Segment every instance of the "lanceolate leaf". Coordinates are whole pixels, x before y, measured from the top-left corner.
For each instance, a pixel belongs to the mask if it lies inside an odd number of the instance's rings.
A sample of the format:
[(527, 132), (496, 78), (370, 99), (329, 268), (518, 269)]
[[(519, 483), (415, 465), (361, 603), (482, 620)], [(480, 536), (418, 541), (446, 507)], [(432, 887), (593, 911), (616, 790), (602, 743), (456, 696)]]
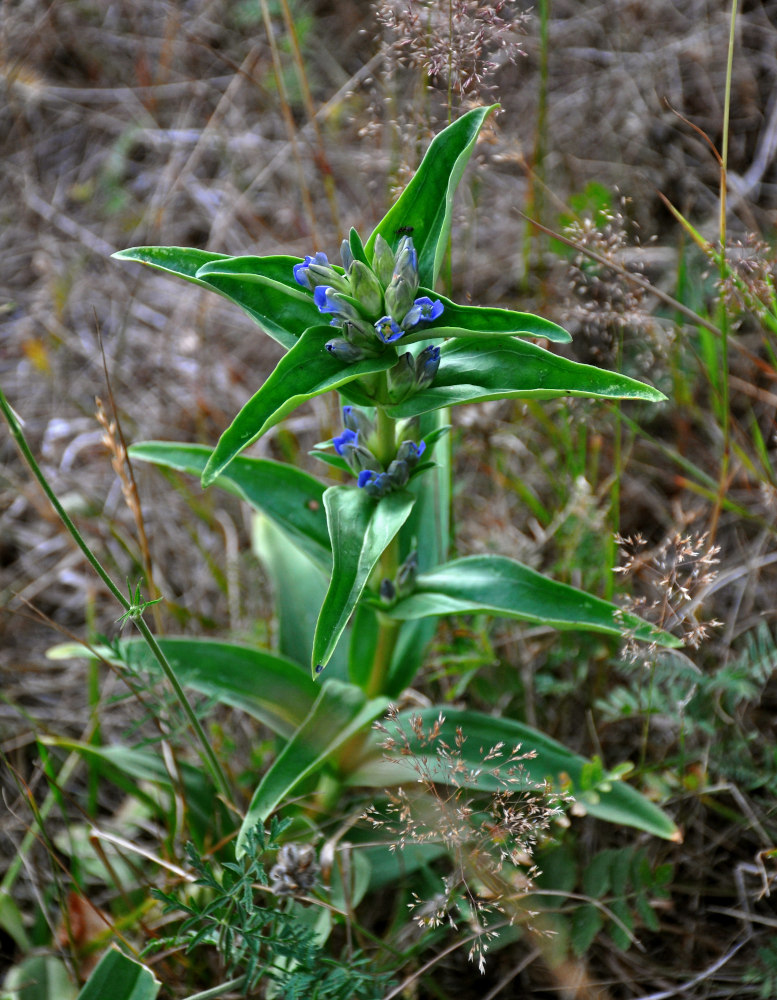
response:
[[(524, 752), (536, 751), (536, 756), (524, 762), (525, 770), (532, 781), (539, 783), (549, 779), (556, 788), (568, 790), (588, 813), (600, 819), (633, 827), (666, 839), (681, 840), (680, 832), (670, 818), (655, 805), (623, 782), (611, 781), (597, 789), (587, 789), (582, 773), (587, 761), (548, 736), (524, 724), (508, 719), (465, 710), (443, 710), (444, 720), (439, 737), (451, 747), (457, 746), (456, 734), (459, 727), (465, 739), (461, 747), (462, 759), (470, 769), (480, 769), (473, 786), (485, 792), (492, 792), (499, 787), (491, 769), (482, 759), (490, 748), (501, 742), (509, 751), (519, 744)], [(401, 763), (386, 760), (380, 746), (386, 735), (372, 733), (362, 758), (348, 777), (348, 784), (378, 787), (415, 781), (418, 777), (411, 756), (403, 757)], [(410, 739), (411, 749), (416, 745), (410, 717), (419, 716), (427, 732), (441, 714), (438, 706), (399, 714), (399, 721)], [(434, 780), (442, 784), (460, 783), (463, 778), (440, 761), (435, 770)], [(417, 747), (417, 752), (430, 768), (435, 769), (434, 755), (429, 748)]]
[(299, 782), (332, 759), (337, 768), (337, 751), (366, 728), (387, 709), (388, 701), (382, 698), (369, 700), (359, 687), (336, 680), (328, 680), (321, 686), (319, 695), (309, 714), (265, 775), (254, 793), (238, 837), (236, 852), (238, 857), (242, 854), (247, 834), (258, 824), (263, 824)]
[[(182, 684), (224, 703), (240, 709), (258, 719), (279, 735), (288, 738), (297, 728), (310, 709), (318, 693), (318, 686), (300, 665), (283, 657), (252, 647), (201, 638), (162, 638), (157, 640)], [(130, 639), (120, 642), (121, 658), (107, 647), (98, 647), (97, 654), (112, 662), (129, 662), (138, 669), (158, 671), (159, 666), (142, 639)], [(49, 650), (47, 654), (52, 660), (89, 655), (80, 643), (68, 643)]]
[(518, 336), (543, 338), (555, 342), (566, 343), (572, 339), (568, 332), (553, 322), (533, 314), (499, 308), (459, 305), (432, 290), (420, 288), (417, 294), (440, 300), (444, 306), (443, 315), (417, 332), (403, 336), (402, 345), (422, 340), (480, 335), (507, 334)]
[[(299, 258), (284, 256), (237, 258), (195, 249), (175, 247), (135, 247), (112, 254), (116, 259), (137, 261), (205, 288), (219, 292), (245, 310), (262, 328), (267, 334), (287, 348), (291, 348), (305, 328), (320, 321), (320, 317), (310, 296), (305, 294), (293, 279), (293, 265), (299, 262)], [(222, 285), (206, 273), (199, 273), (203, 268), (217, 264), (230, 271), (238, 271), (240, 266), (231, 262), (243, 260), (250, 261), (255, 271), (262, 272), (242, 283), (226, 278)]]
[(386, 611), (390, 616), (403, 620), (446, 614), (484, 612), (564, 629), (578, 629), (616, 635), (630, 634), (640, 639), (670, 647), (682, 646), (680, 640), (609, 603), (570, 586), (552, 580), (514, 560), (492, 554), (460, 558), (418, 576), (415, 592)]
[(442, 344), (440, 365), (434, 384), (388, 410), (392, 417), (409, 417), (440, 407), (505, 398), (550, 398), (565, 396), (660, 401), (666, 398), (658, 390), (628, 377), (562, 358), (531, 343), (508, 336), (486, 338), (461, 337)]
[(290, 256), (271, 256), (265, 257), (243, 256), (208, 262), (197, 271), (197, 278), (241, 307), (271, 336), (287, 348), (291, 347), (307, 328), (321, 322), (321, 316), (309, 292), (305, 291), (294, 279), (293, 268), (300, 260)]
[(359, 489), (345, 486), (330, 488), (323, 494), (334, 558), (332, 578), (318, 619), (313, 648), (312, 667), (325, 666), (356, 605), (379, 558), (407, 519), (416, 499), (406, 490), (392, 493), (376, 502)]
[(202, 483), (204, 487), (212, 484), (238, 454), (305, 401), (368, 374), (386, 370), (396, 362), (395, 352), (389, 351), (382, 358), (365, 360), (351, 365), (345, 365), (326, 352), (324, 344), (333, 336), (331, 326), (317, 326), (307, 330), (291, 350), (285, 355), (257, 393), (247, 402), (221, 437), (203, 472)]
[(365, 247), (368, 258), (372, 258), (375, 239), (378, 233), (395, 249), (404, 232), (411, 234), (418, 254), (418, 267), (421, 285), (433, 287), (446, 251), (451, 222), (453, 196), (472, 152), (485, 119), (496, 105), (486, 108), (477, 108), (468, 112), (436, 136), (430, 145), (416, 173), (398, 199), (370, 236)]
[[(275, 523), (260, 513), (252, 518), (251, 532), (252, 550), (262, 563), (271, 584), (275, 617), (277, 621), (277, 649), (282, 654), (307, 668), (311, 660), (313, 640), (318, 615), (327, 590), (331, 569), (331, 562), (325, 573), (306, 556)], [(336, 649), (327, 669), (327, 676), (347, 680), (345, 644), (341, 643)], [(322, 501), (321, 514), (326, 528), (326, 520)]]
[[(215, 485), (238, 496), (274, 522), (327, 574), (331, 569), (331, 552), (323, 503), (324, 487), (310, 475), (292, 466), (268, 460), (240, 457), (232, 460), (227, 470), (216, 479)], [(149, 440), (129, 447), (130, 457), (201, 477), (213, 450), (199, 445)]]

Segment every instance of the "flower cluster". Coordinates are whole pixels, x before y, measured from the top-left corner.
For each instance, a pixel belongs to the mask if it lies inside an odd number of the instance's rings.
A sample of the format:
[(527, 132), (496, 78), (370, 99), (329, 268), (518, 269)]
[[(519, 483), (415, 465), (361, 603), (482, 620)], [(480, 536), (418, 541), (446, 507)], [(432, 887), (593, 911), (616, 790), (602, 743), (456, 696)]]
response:
[(386, 468), (373, 452), (376, 442), (375, 430), (369, 418), (362, 412), (351, 406), (344, 406), (343, 411), (344, 431), (332, 440), (336, 453), (343, 458), (357, 477), (357, 485), (373, 498), (378, 499), (406, 485), (425, 450), (425, 441), (417, 443), (411, 440), (401, 440), (394, 457)]
[(332, 316), (330, 323), (339, 329), (341, 335), (325, 344), (326, 349), (339, 360), (349, 364), (381, 354), (387, 345), (395, 343), (406, 333), (425, 323), (435, 321), (443, 312), (443, 303), (426, 296), (415, 297), (419, 287), (417, 252), (410, 236), (403, 236), (395, 252), (379, 234), (376, 239), (371, 267), (362, 260), (355, 259), (347, 239), (341, 246), (342, 269), (333, 267), (324, 253), (318, 252), (295, 265), (293, 271), (296, 282), (314, 293), (314, 301), (320, 312)]
[(270, 871), (270, 888), (279, 896), (289, 896), (307, 891), (315, 885), (319, 872), (319, 867), (316, 862), (314, 848), (308, 844), (301, 845), (285, 844), (279, 849), (277, 862)]

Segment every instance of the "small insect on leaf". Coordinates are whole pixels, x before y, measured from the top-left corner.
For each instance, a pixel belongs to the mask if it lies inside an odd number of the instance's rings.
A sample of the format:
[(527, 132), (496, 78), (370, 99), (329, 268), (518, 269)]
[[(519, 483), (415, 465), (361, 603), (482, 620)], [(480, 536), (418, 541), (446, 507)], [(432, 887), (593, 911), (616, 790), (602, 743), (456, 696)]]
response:
[(414, 231), (414, 226), (401, 226), (395, 231), (395, 235), (400, 236), (407, 235), (407, 236), (411, 235)]

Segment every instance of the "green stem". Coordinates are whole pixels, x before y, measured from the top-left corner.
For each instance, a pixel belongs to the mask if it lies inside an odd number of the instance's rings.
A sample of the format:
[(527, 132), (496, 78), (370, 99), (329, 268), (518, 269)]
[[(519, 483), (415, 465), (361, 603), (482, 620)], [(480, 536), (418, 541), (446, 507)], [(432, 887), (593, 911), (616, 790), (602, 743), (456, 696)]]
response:
[[(373, 663), (365, 689), (368, 696), (375, 697), (383, 693), (393, 653), (399, 633), (399, 623), (380, 614), (378, 635)], [(385, 408), (378, 406), (376, 417), (377, 440), (376, 445), (376, 455), (386, 467), (396, 454), (396, 421), (387, 415)], [(399, 537), (395, 536), (381, 555), (378, 566), (380, 579), (394, 580), (399, 567)]]
[[(29, 446), (17, 417), (0, 387), (0, 409), (23, 456), (46, 496), (65, 527), (92, 567), (125, 611), (130, 611), (133, 606), (112, 580), (90, 548), (61, 504), (38, 464)], [(214, 751), (171, 666), (142, 617), (135, 617), (134, 622), (150, 649), (171, 686), (200, 743), (215, 782), (227, 802), (232, 801), (231, 791)]]

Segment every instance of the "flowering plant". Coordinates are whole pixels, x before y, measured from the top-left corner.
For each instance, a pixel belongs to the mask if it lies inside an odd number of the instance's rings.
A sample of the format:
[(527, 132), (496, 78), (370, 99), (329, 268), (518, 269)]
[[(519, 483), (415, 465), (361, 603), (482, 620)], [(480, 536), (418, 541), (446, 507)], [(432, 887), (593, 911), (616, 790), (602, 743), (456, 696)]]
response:
[[(447, 559), (450, 459), (445, 438), (449, 407), (504, 398), (576, 396), (659, 401), (661, 393), (628, 377), (564, 359), (519, 337), (569, 341), (565, 330), (542, 317), (510, 310), (457, 304), (433, 290), (449, 240), (453, 194), (491, 107), (468, 111), (436, 137), (407, 188), (365, 242), (352, 229), (336, 266), (321, 249), (301, 259), (286, 256), (238, 257), (172, 247), (139, 247), (115, 254), (120, 259), (141, 262), (227, 296), (287, 350), (271, 374), (225, 430), (215, 448), (159, 442), (136, 444), (132, 457), (200, 475), (203, 486), (215, 484), (240, 495), (256, 509), (255, 544), (273, 578), (278, 601), (279, 649), (275, 652), (201, 640), (163, 639), (161, 643), (184, 683), (247, 709), (277, 732), (285, 745), (256, 789), (237, 844), (241, 851), (251, 828), (267, 819), (299, 784), (317, 774), (319, 802), (331, 804), (347, 785), (381, 786), (407, 777), (399, 765), (389, 777), (372, 724), (416, 677), (439, 615), (479, 612), (567, 629), (590, 630), (674, 646), (678, 641), (611, 604), (550, 579), (511, 559), (494, 554)], [(515, 721), (459, 709), (441, 725), (466, 731), (476, 756), (481, 745), (520, 744), (537, 751), (526, 767), (536, 780), (552, 779), (591, 813), (669, 838), (677, 831), (667, 816), (621, 781), (586, 786), (586, 761), (538, 731)], [(332, 390), (343, 396), (343, 430), (312, 452), (325, 463), (356, 480), (328, 487), (294, 466), (242, 456), (242, 452), (303, 402)], [(435, 706), (420, 712), (424, 725), (437, 719), (440, 709)]]

